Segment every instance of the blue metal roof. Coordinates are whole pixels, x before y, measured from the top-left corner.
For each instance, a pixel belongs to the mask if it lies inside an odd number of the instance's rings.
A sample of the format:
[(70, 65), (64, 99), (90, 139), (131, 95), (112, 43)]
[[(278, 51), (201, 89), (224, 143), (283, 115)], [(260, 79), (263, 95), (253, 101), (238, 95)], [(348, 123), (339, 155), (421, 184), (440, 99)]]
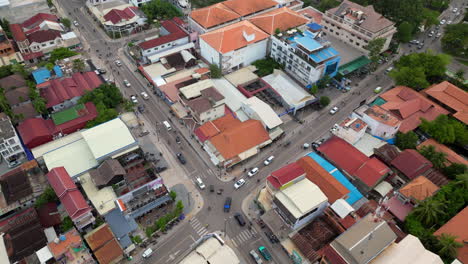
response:
[(309, 56), (315, 63), (319, 63), (324, 61), (328, 59), (337, 55), (338, 55), (338, 53), (334, 48), (330, 47), (323, 49), (318, 51), (314, 53), (309, 55)]
[(308, 156), (309, 156), (328, 172), (346, 188), (350, 191), (346, 200), (350, 205), (352, 205), (362, 198), (363, 196), (351, 182), (335, 167), (323, 158), (316, 153), (312, 152), (307, 155)]
[(51, 72), (44, 67), (42, 68), (40, 68), (32, 72), (33, 77), (36, 83), (36, 84), (40, 84), (46, 82), (51, 76)]
[(61, 66), (55, 65), (53, 69), (55, 73), (57, 76), (58, 77), (62, 77), (63, 75), (62, 71), (60, 67)]
[(112, 231), (118, 239), (119, 244), (125, 249), (132, 244), (129, 234), (130, 233), (137, 229), (137, 225), (134, 219), (130, 217), (125, 217), (119, 209), (115, 209), (105, 215), (105, 219)]
[(306, 25), (308, 26), (306, 27), (308, 27), (312, 30), (319, 30), (323, 27), (322, 26), (316, 23), (310, 23)]
[(301, 45), (305, 48), (310, 51), (313, 51), (322, 47), (322, 45), (318, 42), (310, 37), (306, 36), (304, 36), (296, 39), (295, 38), (296, 43), (300, 44)]

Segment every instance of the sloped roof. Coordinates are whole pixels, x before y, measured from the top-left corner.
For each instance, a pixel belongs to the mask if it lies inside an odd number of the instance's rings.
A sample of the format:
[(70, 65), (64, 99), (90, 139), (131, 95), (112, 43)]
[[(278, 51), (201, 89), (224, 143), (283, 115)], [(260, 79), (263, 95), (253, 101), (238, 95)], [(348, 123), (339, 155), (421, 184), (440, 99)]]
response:
[(204, 34), (199, 36), (214, 49), (223, 54), (228, 52), (242, 48), (250, 44), (258, 42), (268, 38), (268, 35), (261, 30), (257, 27), (248, 21), (244, 20), (231, 25), (227, 26), (221, 28)]
[(113, 9), (103, 16), (104, 19), (113, 23), (113, 24), (117, 24), (123, 20), (128, 20), (136, 16), (135, 10), (139, 9), (138, 8), (133, 6), (129, 6), (122, 10), (117, 9)]
[(271, 175), (267, 177), (267, 179), (275, 188), (279, 189), (279, 188), (300, 176), (305, 174), (305, 173), (304, 169), (298, 164), (299, 163), (293, 162), (271, 173)]
[(298, 27), (307, 23), (309, 19), (307, 19), (298, 13), (286, 7), (282, 7), (253, 17), (248, 20), (267, 33), (271, 35), (275, 33), (276, 29), (278, 29), (282, 32), (291, 28)]
[(332, 204), (337, 200), (346, 196), (350, 191), (315, 161), (310, 157), (306, 156), (299, 159), (296, 163), (305, 170), (307, 179), (308, 179), (317, 185), (327, 197), (329, 202)]
[(15, 88), (27, 86), (26, 80), (20, 75), (18, 74), (14, 74), (0, 79), (0, 87), (1, 87), (7, 90), (11, 88)]
[(210, 139), (211, 143), (213, 144), (223, 157), (223, 158), (227, 160), (236, 156), (240, 154), (269, 140), (270, 140), (268, 132), (265, 129), (260, 121), (256, 120), (248, 120), (239, 124), (239, 125), (226, 130)]
[(62, 256), (69, 250), (81, 244), (82, 240), (80, 235), (74, 227), (73, 229), (64, 234), (65, 236), (65, 240), (59, 240), (59, 243), (52, 242), (48, 243), (48, 247), (51, 253), (53, 254), (54, 258), (58, 258)]
[(37, 43), (41, 43), (55, 40), (56, 38), (60, 38), (61, 36), (60, 32), (55, 30), (38, 30), (28, 35), (27, 37), (30, 43), (36, 42)]
[(16, 201), (20, 201), (21, 199), (26, 197), (32, 194), (32, 188), (26, 171), (21, 167), (19, 167), (6, 173), (0, 176), (0, 180), (1, 190), (3, 194), (9, 205), (10, 204)]
[(453, 116), (458, 119), (463, 123), (468, 124), (468, 92), (464, 91), (458, 87), (447, 81), (445, 81), (438, 84), (435, 84), (422, 91), (423, 94), (426, 94), (447, 106), (452, 109), (456, 111), (456, 112)]
[(37, 209), (37, 212), (42, 226), (45, 228), (58, 225), (61, 223), (61, 219), (60, 214), (58, 211), (57, 203), (52, 202), (44, 205)]
[(169, 32), (169, 34), (143, 42), (137, 45), (144, 50), (153, 48), (173, 41), (187, 37), (188, 35), (185, 31), (181, 29), (179, 25), (173, 21), (171, 20), (166, 20), (161, 22), (161, 26)]
[(14, 89), (6, 90), (4, 94), (6, 99), (8, 102), (10, 106), (18, 104), (22, 102), (24, 102), (30, 99), (29, 96), (29, 87), (23, 86), (24, 87), (19, 87)]
[(405, 133), (413, 130), (418, 127), (421, 122), (421, 118), (431, 121), (433, 120), (442, 114), (446, 116), (449, 112), (427, 98), (423, 95), (408, 87), (402, 86), (398, 86), (380, 95), (380, 97), (387, 102), (380, 106), (389, 111), (402, 121), (399, 131)]
[(218, 3), (204, 8), (193, 10), (190, 15), (191, 18), (206, 29), (237, 19), (241, 16), (227, 7), (222, 3)]
[(15, 41), (19, 41), (19, 42), (23, 41), (27, 39), (26, 35), (23, 30), (20, 24), (10, 24), (10, 30), (12, 33), (13, 38)]
[(381, 123), (385, 124), (389, 126), (395, 127), (399, 125), (400, 125), (401, 121), (389, 111), (385, 109), (378, 105), (374, 105), (363, 112), (373, 119)]
[(270, 0), (247, 0), (249, 1), (241, 0), (228, 0), (223, 2), (223, 4), (241, 16), (247, 16), (251, 14), (265, 10), (276, 6), (277, 2)]
[(468, 263), (468, 243), (465, 242), (468, 241), (468, 228), (466, 228), (466, 223), (468, 223), (468, 205), (460, 212), (446, 223), (446, 224), (441, 227), (435, 232), (434, 231), (434, 236), (439, 236), (445, 233), (451, 235), (456, 236), (456, 241), (463, 244), (463, 247), (458, 249), (458, 254), (457, 259), (464, 263)]
[(114, 159), (107, 159), (96, 169), (90, 171), (91, 176), (94, 182), (97, 186), (105, 185), (109, 183), (110, 180), (114, 177), (118, 175), (125, 175), (126, 173), (125, 169), (124, 169), (118, 161)]
[(60, 20), (59, 19), (56, 15), (45, 13), (37, 13), (37, 14), (33, 16), (27, 20), (22, 23), (21, 26), (24, 28), (29, 28), (34, 27), (38, 25), (44, 21), (50, 21), (57, 22)]
[(406, 149), (399, 154), (391, 163), (391, 165), (398, 169), (401, 172), (410, 179), (414, 179), (418, 176), (424, 173), (432, 167), (432, 163), (423, 156), (420, 153), (413, 149)]
[(35, 109), (31, 101), (27, 103), (24, 103), (16, 106), (12, 108), (13, 113), (17, 115), (21, 115), (24, 119), (32, 118), (38, 116), (39, 114)]
[(209, 121), (205, 123), (199, 127), (194, 130), (194, 134), (198, 137), (201, 142), (205, 142), (206, 140), (210, 139), (221, 132), (236, 126), (240, 124), (241, 122), (240, 120), (235, 117), (231, 114), (228, 114), (224, 116), (213, 121)]
[(122, 257), (123, 251), (116, 239), (110, 228), (108, 224), (104, 224), (95, 229), (89, 233), (85, 235), (85, 239), (96, 257), (99, 263), (103, 264), (114, 263), (114, 261)]
[(418, 144), (417, 149), (420, 149), (424, 146), (430, 146), (428, 145), (434, 146), (436, 151), (441, 152), (447, 154), (446, 159), (449, 163), (457, 163), (464, 164), (468, 166), (468, 161), (463, 157), (459, 155), (454, 151), (448, 147), (444, 145), (439, 143), (435, 140), (431, 138), (425, 141), (419, 145)]
[(408, 198), (412, 198), (417, 200), (418, 201), (423, 201), (427, 198), (431, 196), (437, 191), (439, 190), (439, 187), (433, 183), (425, 177), (421, 175), (416, 178), (401, 188), (400, 188), (399, 192)]

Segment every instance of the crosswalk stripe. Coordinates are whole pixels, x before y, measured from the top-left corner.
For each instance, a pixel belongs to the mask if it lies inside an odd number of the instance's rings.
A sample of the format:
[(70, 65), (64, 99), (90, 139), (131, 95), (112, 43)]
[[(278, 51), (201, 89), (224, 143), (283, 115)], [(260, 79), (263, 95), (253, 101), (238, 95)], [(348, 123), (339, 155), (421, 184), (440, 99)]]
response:
[(234, 246), (237, 247), (238, 247), (234, 240), (231, 240)]
[(194, 229), (197, 233), (202, 232), (200, 231), (204, 230), (206, 229), (204, 227), (201, 227)]
[(197, 228), (202, 225), (198, 222), (197, 223), (193, 223), (192, 226), (193, 228)]
[(202, 235), (200, 234), (204, 232), (207, 230), (203, 228), (196, 230), (197, 234), (200, 235)]
[(205, 229), (205, 230), (198, 235), (203, 236), (207, 234), (208, 232), (209, 234), (209, 231)]
[(249, 239), (250, 238), (247, 234), (243, 233), (240, 233), (239, 235), (241, 238), (242, 236), (243, 242)]

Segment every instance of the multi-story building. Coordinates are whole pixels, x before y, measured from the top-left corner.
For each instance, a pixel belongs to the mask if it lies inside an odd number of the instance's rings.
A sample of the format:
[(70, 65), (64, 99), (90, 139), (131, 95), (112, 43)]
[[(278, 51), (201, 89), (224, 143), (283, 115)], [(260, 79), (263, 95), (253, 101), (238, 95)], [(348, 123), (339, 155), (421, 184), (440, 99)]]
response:
[(367, 53), (367, 51), (364, 47), (371, 41), (378, 38), (383, 38), (385, 41), (382, 51), (387, 50), (394, 34), (396, 33), (395, 23), (389, 20), (375, 11), (372, 5), (365, 7), (347, 0), (344, 0), (338, 7), (327, 10), (322, 18), (323, 20), (324, 31), (338, 38), (347, 44)]
[(0, 152), (3, 159), (7, 162), (9, 167), (13, 167), (19, 164), (19, 159), (21, 159), (25, 154), (19, 138), (11, 122), (9, 117), (4, 113), (0, 113)]
[(271, 37), (272, 41), (269, 55), (279, 63), (285, 65), (285, 70), (304, 86), (309, 86), (315, 83), (326, 75), (331, 77), (335, 76), (338, 71), (338, 66), (341, 59), (338, 53), (327, 40), (323, 38), (323, 32), (321, 32), (321, 26), (317, 24), (309, 24), (304, 28), (292, 29), (276, 34)]
[(14, 53), (15, 53), (13, 46), (11, 42), (7, 37), (2, 27), (0, 25), (0, 57), (2, 57), (10, 55)]

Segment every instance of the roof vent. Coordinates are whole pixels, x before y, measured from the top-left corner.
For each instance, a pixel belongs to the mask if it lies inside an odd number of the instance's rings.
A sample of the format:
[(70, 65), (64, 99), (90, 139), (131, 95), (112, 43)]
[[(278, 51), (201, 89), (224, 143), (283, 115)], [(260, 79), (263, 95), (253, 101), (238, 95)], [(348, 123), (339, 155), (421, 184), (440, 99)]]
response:
[(254, 40), (255, 38), (255, 33), (249, 34), (251, 35), (247, 34), (244, 30), (243, 32), (243, 36), (247, 42), (250, 42)]
[(66, 240), (66, 236), (62, 234), (62, 236), (61, 234), (59, 238), (60, 240), (61, 241), (65, 241)]
[(54, 240), (54, 243), (59, 244), (60, 241), (59, 238), (56, 237)]
[(360, 124), (358, 122), (355, 127), (358, 128), (360, 128)]

